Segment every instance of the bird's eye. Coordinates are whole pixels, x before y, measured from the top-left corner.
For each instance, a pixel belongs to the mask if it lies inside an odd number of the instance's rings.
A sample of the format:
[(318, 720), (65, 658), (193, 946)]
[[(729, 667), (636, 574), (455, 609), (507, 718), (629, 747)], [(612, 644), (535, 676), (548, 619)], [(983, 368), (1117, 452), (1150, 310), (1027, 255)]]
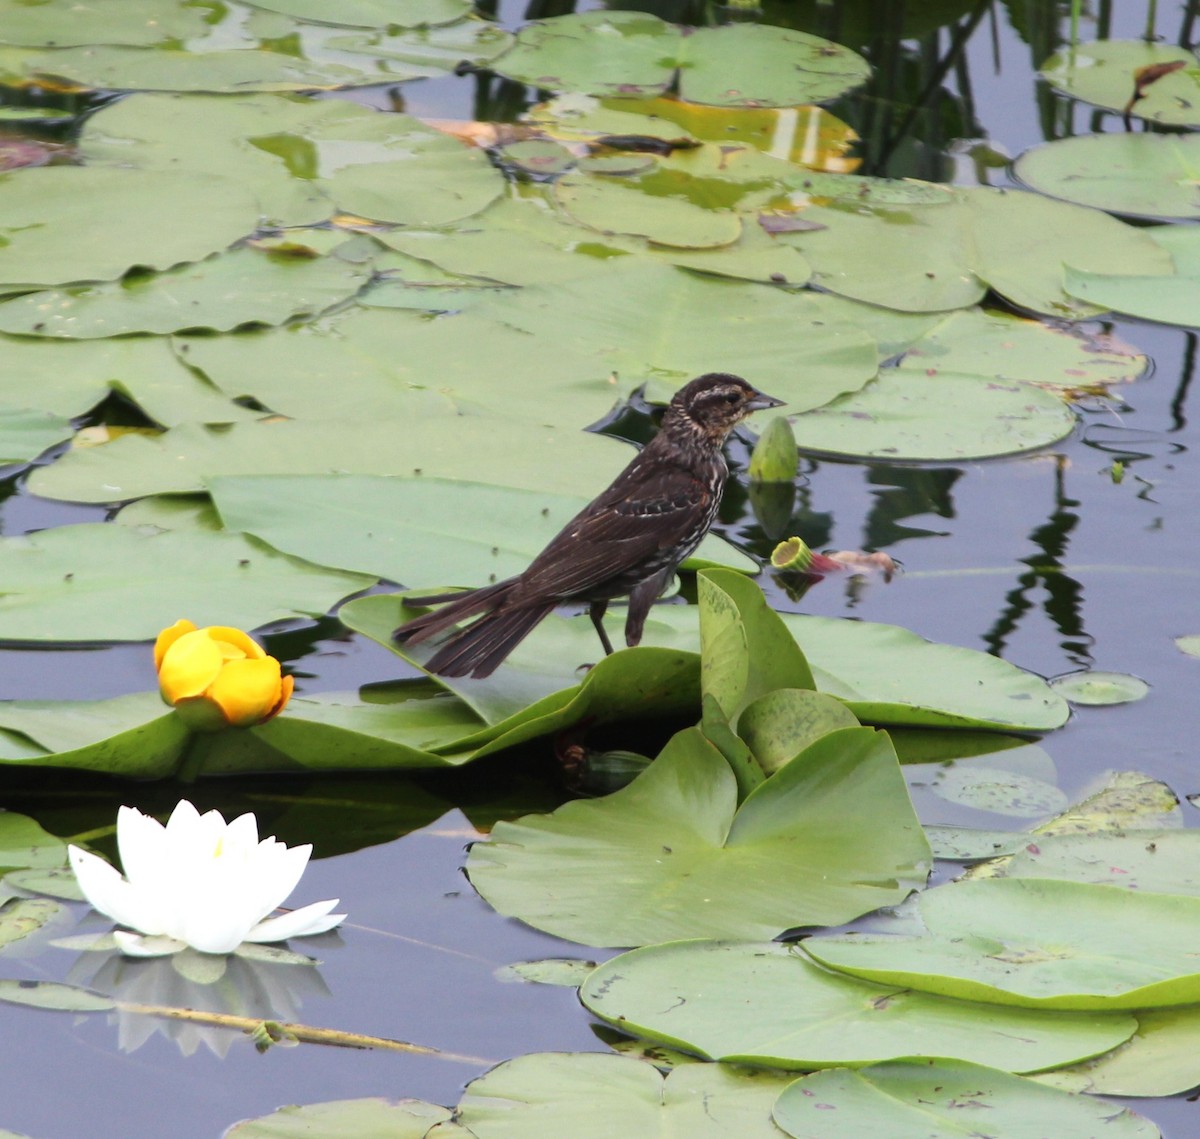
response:
[(735, 391), (732, 391), (725, 394), (723, 397), (725, 401), (730, 404), (735, 404), (741, 401), (741, 394)]

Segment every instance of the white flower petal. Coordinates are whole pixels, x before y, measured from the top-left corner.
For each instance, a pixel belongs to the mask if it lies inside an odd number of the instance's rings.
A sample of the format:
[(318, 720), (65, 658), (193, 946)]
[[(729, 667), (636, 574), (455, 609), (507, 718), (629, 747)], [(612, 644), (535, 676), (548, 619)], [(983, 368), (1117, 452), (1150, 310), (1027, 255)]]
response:
[(85, 897), (92, 907), (120, 924), (130, 926), (145, 933), (154, 934), (165, 933), (153, 908), (145, 905), (139, 893), (124, 880), (115, 868), (97, 856), (72, 845), (68, 847), (69, 860), (77, 881)]
[(170, 937), (160, 936), (144, 936), (140, 934), (117, 930), (113, 936), (122, 952), (129, 956), (138, 957), (156, 957), (172, 955), (186, 949), (185, 943)]
[(247, 812), (235, 819), (227, 825), (223, 840), (223, 854), (243, 856), (256, 849), (259, 844), (257, 821), (253, 813)]
[(257, 910), (255, 920), (262, 919), (279, 907), (292, 893), (302, 877), (311, 856), (312, 846), (308, 843), (290, 849), (274, 840), (267, 840), (275, 845), (260, 844), (255, 862), (256, 888), (255, 898)]
[(117, 827), (117, 837), (121, 866), (127, 880), (132, 884), (162, 875), (168, 869), (164, 866), (167, 846), (165, 829), (157, 820), (132, 807), (122, 806), (118, 812)]
[(347, 915), (329, 913), (338, 904), (339, 898), (310, 904), (285, 914), (262, 921), (247, 934), (245, 940), (257, 943), (267, 943), (281, 941), (297, 936), (307, 936), (328, 931), (340, 923)]

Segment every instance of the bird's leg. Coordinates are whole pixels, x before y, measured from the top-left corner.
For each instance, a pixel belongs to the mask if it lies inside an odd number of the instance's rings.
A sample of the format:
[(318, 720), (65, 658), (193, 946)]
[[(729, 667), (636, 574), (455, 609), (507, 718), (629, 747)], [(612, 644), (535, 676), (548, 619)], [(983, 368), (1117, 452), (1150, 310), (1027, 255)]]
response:
[(673, 571), (673, 566), (642, 581), (631, 591), (625, 628), (626, 646), (633, 647), (639, 644), (643, 633), (644, 625), (652, 605), (662, 591), (670, 575)]
[(606, 600), (592, 601), (589, 606), (589, 615), (603, 646), (606, 655), (612, 655), (614, 651), (611, 642), (603, 625), (602, 620), (608, 605)]

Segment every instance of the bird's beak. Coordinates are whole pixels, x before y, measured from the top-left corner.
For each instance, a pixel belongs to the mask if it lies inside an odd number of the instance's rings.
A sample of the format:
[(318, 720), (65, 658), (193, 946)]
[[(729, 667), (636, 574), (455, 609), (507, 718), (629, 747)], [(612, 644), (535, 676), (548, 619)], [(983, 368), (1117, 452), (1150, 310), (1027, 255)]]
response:
[(761, 392), (756, 392), (756, 394), (744, 405), (747, 411), (751, 412), (779, 407), (784, 405), (786, 401), (773, 397)]

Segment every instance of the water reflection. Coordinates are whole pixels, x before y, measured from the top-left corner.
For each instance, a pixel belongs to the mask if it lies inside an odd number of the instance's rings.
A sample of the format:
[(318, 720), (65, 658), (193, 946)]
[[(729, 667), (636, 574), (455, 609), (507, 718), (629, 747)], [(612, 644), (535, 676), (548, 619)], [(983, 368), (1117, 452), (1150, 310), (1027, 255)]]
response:
[[(297, 955), (275, 952), (258, 959), (237, 955), (215, 956), (188, 949), (169, 958), (133, 959), (118, 952), (83, 952), (67, 972), (67, 980), (113, 998), (119, 1006), (109, 1017), (118, 1025), (118, 1047), (125, 1052), (134, 1052), (157, 1034), (175, 1043), (184, 1056), (192, 1056), (202, 1045), (217, 1057), (224, 1058), (235, 1041), (246, 1041), (245, 1029), (170, 1017), (171, 1009), (272, 1021), (297, 1022), (303, 1001), (332, 996), (314, 961)], [(323, 938), (323, 944), (337, 944), (337, 937)], [(165, 1010), (156, 1015), (143, 1009)]]

